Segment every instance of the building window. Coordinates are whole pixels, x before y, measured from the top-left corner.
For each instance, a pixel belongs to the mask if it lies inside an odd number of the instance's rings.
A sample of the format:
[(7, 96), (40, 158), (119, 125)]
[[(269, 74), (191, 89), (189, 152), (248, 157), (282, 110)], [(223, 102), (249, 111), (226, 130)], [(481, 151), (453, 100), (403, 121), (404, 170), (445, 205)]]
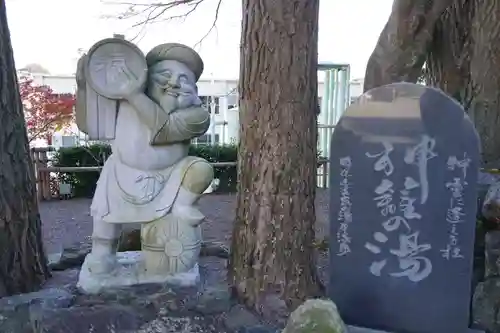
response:
[[(211, 96), (199, 96), (202, 102), (202, 106), (209, 112), (211, 112), (210, 108), (210, 104)], [(219, 99), (218, 97), (214, 97), (215, 107), (215, 114), (219, 114)]]
[[(201, 136), (192, 140), (192, 143), (196, 145), (210, 145), (211, 143), (211, 134), (205, 134)], [(220, 142), (220, 138), (219, 134), (215, 134), (215, 144), (219, 144)]]

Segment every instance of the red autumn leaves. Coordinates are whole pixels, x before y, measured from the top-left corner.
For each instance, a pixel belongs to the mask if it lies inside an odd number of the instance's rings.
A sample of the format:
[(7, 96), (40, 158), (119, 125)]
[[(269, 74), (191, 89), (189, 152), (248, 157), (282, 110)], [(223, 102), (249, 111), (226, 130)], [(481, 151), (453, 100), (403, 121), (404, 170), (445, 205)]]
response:
[(75, 104), (75, 96), (72, 94), (60, 94), (54, 93), (50, 87), (46, 86), (36, 86), (30, 78), (19, 78), (19, 90), (23, 106), (29, 142), (31, 142), (36, 139), (45, 139), (50, 141), (52, 134), (56, 131), (69, 127), (73, 120), (73, 108)]

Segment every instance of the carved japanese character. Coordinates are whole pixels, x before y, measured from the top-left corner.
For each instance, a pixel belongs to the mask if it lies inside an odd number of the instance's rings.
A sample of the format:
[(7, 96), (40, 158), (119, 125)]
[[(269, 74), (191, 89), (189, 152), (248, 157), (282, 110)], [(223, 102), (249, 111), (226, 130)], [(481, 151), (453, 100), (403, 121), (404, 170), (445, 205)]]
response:
[(423, 135), (420, 143), (413, 147), (407, 150), (404, 160), (407, 164), (412, 164), (417, 166), (418, 168), (421, 190), (421, 194), (420, 203), (423, 204), (428, 200), (429, 185), (427, 175), (427, 169), (428, 161), (438, 155), (433, 150), (435, 146), (435, 139), (431, 138), (427, 135)]
[(390, 176), (394, 171), (394, 166), (391, 160), (390, 159), (389, 155), (393, 150), (394, 149), (392, 144), (388, 142), (382, 142), (384, 149), (381, 153), (371, 154), (367, 152), (365, 155), (370, 158), (378, 158), (374, 165), (374, 170), (377, 171), (384, 171), (384, 172), (386, 176)]
[(390, 250), (391, 253), (398, 257), (399, 267), (404, 271), (389, 274), (392, 276), (397, 277), (406, 277), (413, 282), (418, 282), (428, 277), (432, 271), (432, 262), (426, 257), (421, 255), (422, 253), (431, 249), (431, 244), (418, 244), (418, 239), (419, 233), (418, 231), (408, 235), (401, 234), (399, 237), (400, 248), (396, 250)]

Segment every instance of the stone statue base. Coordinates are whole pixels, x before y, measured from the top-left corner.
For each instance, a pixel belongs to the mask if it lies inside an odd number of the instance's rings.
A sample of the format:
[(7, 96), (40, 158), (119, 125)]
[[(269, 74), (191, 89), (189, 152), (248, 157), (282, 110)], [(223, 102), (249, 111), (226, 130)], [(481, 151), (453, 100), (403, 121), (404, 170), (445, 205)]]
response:
[(170, 275), (157, 275), (145, 274), (144, 267), (144, 260), (141, 251), (130, 251), (126, 252), (117, 252), (117, 267), (110, 274), (93, 274), (89, 271), (88, 256), (86, 258), (80, 272), (77, 287), (83, 292), (89, 294), (96, 294), (106, 289), (111, 288), (123, 287), (141, 284), (154, 283), (169, 284), (184, 287), (197, 285), (200, 279), (199, 267), (197, 263), (192, 269), (187, 272)]

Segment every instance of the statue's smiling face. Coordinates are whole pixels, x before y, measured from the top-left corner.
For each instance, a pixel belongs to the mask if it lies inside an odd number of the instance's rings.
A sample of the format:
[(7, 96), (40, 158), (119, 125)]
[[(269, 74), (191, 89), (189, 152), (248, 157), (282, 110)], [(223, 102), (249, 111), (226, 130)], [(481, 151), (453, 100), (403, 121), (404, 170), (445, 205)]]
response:
[(164, 60), (152, 66), (149, 70), (149, 79), (148, 90), (151, 96), (156, 99), (161, 99), (161, 97), (168, 94), (191, 95), (196, 95), (197, 91), (195, 75), (187, 66), (180, 62), (171, 60)]

